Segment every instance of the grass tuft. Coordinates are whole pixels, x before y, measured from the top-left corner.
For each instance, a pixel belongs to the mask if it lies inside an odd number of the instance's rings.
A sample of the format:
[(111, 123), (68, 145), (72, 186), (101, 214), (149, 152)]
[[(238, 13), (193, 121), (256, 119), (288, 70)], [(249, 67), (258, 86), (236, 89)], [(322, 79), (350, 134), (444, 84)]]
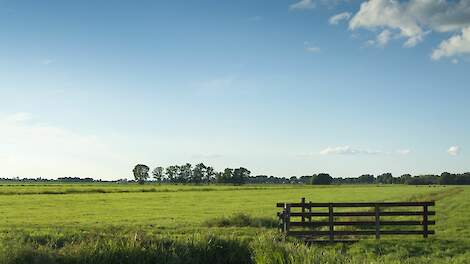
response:
[(276, 219), (267, 217), (254, 217), (244, 213), (237, 213), (230, 216), (225, 216), (213, 218), (208, 220), (204, 221), (203, 226), (210, 227), (255, 227), (274, 228), (278, 226), (278, 222)]

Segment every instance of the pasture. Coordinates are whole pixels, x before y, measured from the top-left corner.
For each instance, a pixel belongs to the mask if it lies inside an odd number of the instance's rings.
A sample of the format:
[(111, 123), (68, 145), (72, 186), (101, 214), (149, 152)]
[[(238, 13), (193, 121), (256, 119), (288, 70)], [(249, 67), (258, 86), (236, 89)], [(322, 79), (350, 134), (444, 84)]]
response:
[[(362, 185), (328, 186), (284, 185), (220, 186), (108, 184), (3, 184), (0, 188), (0, 226), (1, 240), (0, 263), (23, 263), (27, 262), (46, 263), (170, 263), (241, 263), (452, 263), (470, 263), (470, 188), (456, 186)], [(297, 202), (301, 196), (316, 202), (411, 201), (436, 200), (436, 234), (427, 239), (420, 237), (385, 237), (379, 241), (367, 239), (352, 245), (307, 246), (292, 240), (283, 242), (273, 225), (278, 210), (275, 206), (277, 202)]]

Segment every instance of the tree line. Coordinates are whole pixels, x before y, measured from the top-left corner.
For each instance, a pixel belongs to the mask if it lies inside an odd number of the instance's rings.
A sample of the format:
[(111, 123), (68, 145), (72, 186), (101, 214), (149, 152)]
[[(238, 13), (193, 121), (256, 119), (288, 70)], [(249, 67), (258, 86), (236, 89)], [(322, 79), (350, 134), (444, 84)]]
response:
[[(159, 183), (205, 184), (214, 183), (246, 184), (251, 172), (247, 169), (242, 167), (236, 168), (226, 168), (222, 171), (218, 172), (211, 166), (207, 166), (202, 163), (200, 163), (194, 166), (189, 163), (182, 165), (172, 165), (165, 168), (159, 166), (153, 169), (151, 173), (153, 180)], [(141, 164), (137, 164), (132, 171), (135, 181), (141, 184), (145, 183), (150, 177), (149, 173), (150, 169), (147, 165)]]
[(368, 174), (362, 175), (356, 178), (335, 178), (333, 182), (339, 184), (397, 184), (420, 185), (470, 185), (470, 172), (455, 174), (444, 172), (440, 175), (429, 174), (413, 176), (409, 174), (404, 174), (399, 177), (395, 177), (390, 173), (386, 173), (379, 175), (376, 177), (372, 175)]
[[(342, 184), (397, 184), (420, 185), (433, 185), (437, 184), (444, 185), (470, 185), (470, 172), (459, 174), (453, 174), (445, 172), (440, 175), (421, 175), (413, 176), (409, 174), (404, 174), (398, 177), (394, 177), (391, 173), (385, 173), (375, 176), (371, 174), (365, 174), (358, 177), (340, 178), (333, 178), (329, 173), (322, 173), (297, 177), (298, 176), (284, 177), (278, 177), (263, 175), (251, 176), (251, 172), (247, 169), (242, 167), (234, 169), (227, 168), (220, 172), (215, 171), (213, 167), (200, 163), (194, 166), (190, 162), (180, 166), (174, 165), (165, 168), (158, 166), (151, 173), (155, 181), (161, 183), (186, 183), (199, 184), (203, 183), (207, 184), (212, 183), (249, 184), (310, 184), (319, 185)], [(147, 165), (139, 164), (134, 167), (133, 173), (135, 180), (140, 183), (147, 181), (150, 177), (149, 173), (150, 169)]]
[(365, 174), (357, 177), (339, 178), (333, 178), (327, 173), (322, 173), (310, 175), (285, 177), (279, 177), (264, 175), (251, 176), (251, 172), (247, 169), (242, 167), (233, 169), (227, 168), (220, 172), (216, 171), (213, 167), (200, 163), (194, 166), (187, 162), (186, 164), (169, 166), (165, 168), (158, 166), (151, 171), (148, 166), (141, 164), (136, 165), (133, 170), (134, 179), (105, 180), (88, 178), (72, 177), (62, 177), (57, 179), (37, 178), (0, 178), (0, 182), (48, 182), (71, 183), (128, 183), (137, 182), (142, 184), (150, 180), (160, 183), (205, 184), (217, 183), (234, 184), (313, 184), (318, 185), (341, 184), (397, 184), (420, 185), (470, 185), (470, 172), (453, 174), (446, 172), (439, 175), (430, 174), (413, 176), (409, 174), (404, 174), (398, 177), (394, 177), (391, 173), (385, 173), (375, 176), (371, 174)]

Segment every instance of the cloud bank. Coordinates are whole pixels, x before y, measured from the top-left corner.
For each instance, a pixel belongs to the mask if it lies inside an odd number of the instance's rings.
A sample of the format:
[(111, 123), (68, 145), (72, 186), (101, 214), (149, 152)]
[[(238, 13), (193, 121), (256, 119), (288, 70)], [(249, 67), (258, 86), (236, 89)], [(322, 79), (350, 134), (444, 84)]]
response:
[[(363, 29), (374, 32), (378, 32), (375, 39), (368, 41), (368, 44), (375, 44), (383, 47), (392, 39), (403, 39), (403, 47), (410, 48), (416, 46), (425, 39), (426, 35), (432, 32), (454, 34), (449, 38), (442, 41), (439, 46), (432, 51), (431, 57), (434, 61), (442, 58), (462, 56), (470, 54), (470, 0), (458, 0), (454, 1), (442, 0), (411, 0), (407, 1), (389, 0), (370, 0), (362, 2), (358, 11), (353, 15), (349, 21), (349, 29), (353, 31)], [(330, 18), (330, 24), (335, 24), (344, 19), (349, 19), (350, 15), (346, 12), (334, 16)]]
[(322, 155), (354, 155), (365, 154), (372, 155), (384, 153), (381, 151), (374, 150), (356, 149), (349, 146), (338, 146), (336, 147), (328, 147), (319, 152)]
[(324, 149), (319, 152), (320, 155), (400, 155), (405, 156), (410, 154), (412, 150), (408, 149), (399, 149), (393, 152), (378, 150), (363, 149), (357, 148), (353, 148), (349, 146), (337, 146), (335, 147), (328, 147)]
[[(444, 57), (451, 57), (456, 56), (462, 54), (470, 54), (470, 27), (466, 27), (468, 28), (463, 29), (461, 35), (456, 35), (447, 40), (443, 41), (438, 48), (434, 50), (431, 56), (433, 60), (438, 60)], [(452, 61), (455, 65), (458, 61), (454, 59)]]

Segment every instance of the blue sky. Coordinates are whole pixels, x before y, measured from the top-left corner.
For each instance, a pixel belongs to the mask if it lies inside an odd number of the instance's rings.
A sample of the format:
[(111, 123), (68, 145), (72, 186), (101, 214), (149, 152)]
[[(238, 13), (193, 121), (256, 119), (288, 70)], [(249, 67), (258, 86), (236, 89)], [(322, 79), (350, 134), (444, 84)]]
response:
[(133, 164), (141, 162), (152, 167), (202, 161), (217, 168), (245, 166), (255, 174), (286, 176), (328, 172), (337, 177), (357, 176), (363, 173), (422, 173), (461, 172), (469, 170), (470, 126), (468, 101), (470, 97), (470, 1), (429, 1), (426, 6), (418, 1), (342, 1), (338, 0), (266, 1), (201, 1), (0, 1), (0, 177), (49, 177), (74, 176), (113, 179), (129, 177)]

